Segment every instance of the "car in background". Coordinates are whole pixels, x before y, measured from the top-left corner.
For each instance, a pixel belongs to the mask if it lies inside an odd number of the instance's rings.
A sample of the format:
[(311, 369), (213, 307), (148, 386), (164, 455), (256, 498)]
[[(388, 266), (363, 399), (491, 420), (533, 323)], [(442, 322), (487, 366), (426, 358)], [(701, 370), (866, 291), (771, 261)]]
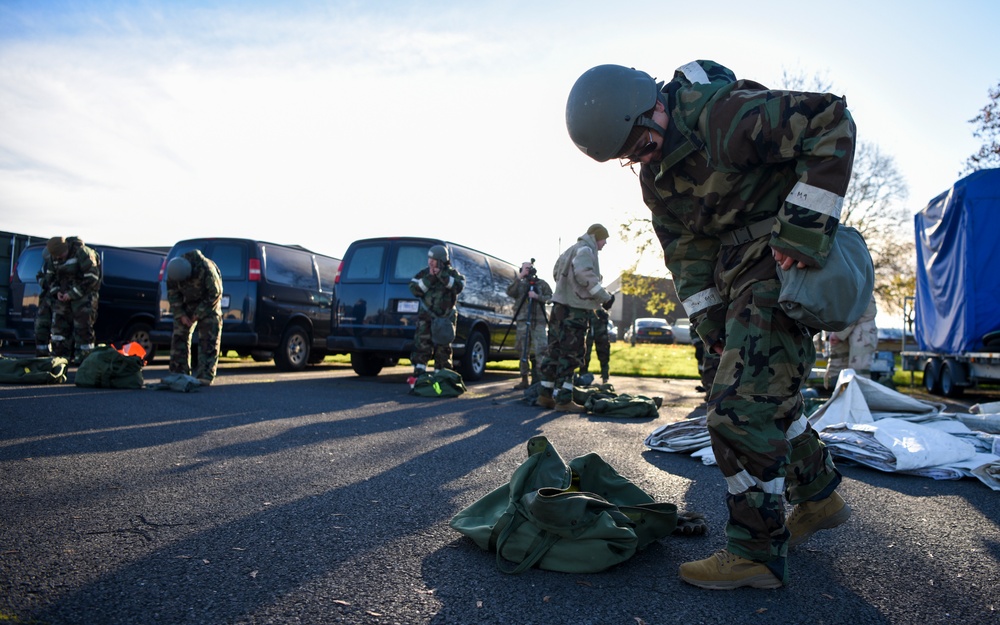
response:
[(608, 320), (608, 338), (609, 342), (613, 343), (618, 341), (618, 332), (617, 328), (612, 321)]
[(666, 319), (662, 318), (638, 318), (633, 323), (631, 327), (625, 333), (624, 340), (633, 345), (640, 343), (673, 344), (676, 341), (672, 330)]
[[(899, 352), (903, 350), (904, 340), (904, 330), (901, 328), (889, 328), (877, 327), (877, 351)], [(916, 343), (915, 338), (912, 332), (905, 332), (905, 345), (909, 348), (915, 347)]]
[[(98, 244), (88, 244), (98, 255), (102, 273), (102, 278), (99, 290), (97, 315), (94, 330), (97, 343), (122, 345), (129, 342), (138, 342), (146, 352), (146, 362), (153, 362), (156, 354), (156, 345), (169, 348), (169, 335), (165, 340), (155, 341), (150, 337), (157, 314), (158, 300), (158, 286), (157, 277), (168, 248), (121, 247)], [(45, 243), (37, 243), (25, 247), (12, 267), (10, 284), (11, 294), (5, 328), (0, 331), (0, 340), (15, 345), (34, 345), (34, 324), (38, 309), (40, 288), (36, 277), (42, 266)]]
[(692, 342), (690, 319), (686, 318), (681, 318), (671, 325), (671, 329), (674, 335), (675, 342), (679, 344), (691, 344)]
[(349, 354), (352, 367), (359, 376), (370, 377), (378, 375), (384, 367), (395, 366), (400, 358), (409, 358), (414, 348), (415, 329), (420, 302), (411, 292), (409, 286), (414, 276), (427, 266), (428, 250), (435, 245), (446, 246), (453, 266), (465, 276), (465, 286), (458, 297), (456, 333), (452, 345), (454, 352), (454, 366), (467, 382), (482, 379), (488, 361), (518, 359), (514, 319), (516, 303), (505, 291), (517, 278), (519, 267), (501, 259), (465, 246), (439, 239), (419, 237), (379, 237), (354, 241), (348, 248), (341, 264), (326, 342), (327, 351), (334, 354)]

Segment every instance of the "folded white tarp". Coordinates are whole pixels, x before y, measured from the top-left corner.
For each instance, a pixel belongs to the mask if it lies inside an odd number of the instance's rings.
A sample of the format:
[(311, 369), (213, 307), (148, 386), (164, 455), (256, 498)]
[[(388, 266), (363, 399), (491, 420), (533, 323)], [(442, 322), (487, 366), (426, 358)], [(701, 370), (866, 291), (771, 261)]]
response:
[[(849, 369), (841, 372), (836, 388), (830, 399), (808, 418), (833, 455), (887, 472), (899, 472), (940, 479), (976, 478), (994, 490), (1000, 491), (1000, 457), (996, 454), (999, 438), (988, 431), (973, 431), (965, 420), (945, 412), (945, 404), (919, 400), (897, 392), (866, 378), (855, 376), (854, 371)], [(690, 452), (707, 464), (715, 464), (705, 417), (659, 426), (645, 440), (645, 445), (652, 450), (677, 453)], [(973, 418), (971, 428), (979, 422)]]

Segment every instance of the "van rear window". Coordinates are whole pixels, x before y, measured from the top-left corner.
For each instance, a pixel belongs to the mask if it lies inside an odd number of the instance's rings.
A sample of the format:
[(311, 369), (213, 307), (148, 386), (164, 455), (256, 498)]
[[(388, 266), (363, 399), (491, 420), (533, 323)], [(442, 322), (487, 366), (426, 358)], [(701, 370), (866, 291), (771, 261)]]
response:
[(236, 243), (231, 244), (221, 243), (216, 243), (206, 255), (214, 261), (220, 270), (223, 280), (245, 280), (247, 268), (246, 248), (244, 244)]
[(273, 246), (264, 246), (265, 275), (267, 282), (271, 283), (312, 290), (317, 290), (318, 286), (313, 265), (312, 254)]
[(341, 282), (377, 282), (381, 280), (382, 272), (386, 250), (386, 245), (369, 245), (355, 248), (341, 278)]
[(43, 261), (42, 253), (44, 248), (42, 247), (27, 248), (23, 251), (17, 261), (17, 276), (21, 283), (33, 283), (37, 282), (37, 274), (41, 270)]
[(429, 245), (423, 244), (418, 246), (410, 245), (401, 245), (398, 250), (392, 273), (392, 281), (397, 282), (408, 282), (421, 270), (427, 267)]

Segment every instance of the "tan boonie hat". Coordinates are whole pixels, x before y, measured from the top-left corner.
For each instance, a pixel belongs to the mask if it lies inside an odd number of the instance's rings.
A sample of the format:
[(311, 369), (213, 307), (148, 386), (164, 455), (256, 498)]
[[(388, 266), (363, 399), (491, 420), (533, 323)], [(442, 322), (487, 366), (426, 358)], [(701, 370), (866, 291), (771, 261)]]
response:
[(599, 224), (594, 224), (587, 230), (587, 234), (594, 236), (595, 240), (599, 241), (609, 239), (609, 232), (603, 225)]
[(60, 257), (68, 252), (68, 245), (63, 237), (51, 237), (45, 246), (51, 257)]

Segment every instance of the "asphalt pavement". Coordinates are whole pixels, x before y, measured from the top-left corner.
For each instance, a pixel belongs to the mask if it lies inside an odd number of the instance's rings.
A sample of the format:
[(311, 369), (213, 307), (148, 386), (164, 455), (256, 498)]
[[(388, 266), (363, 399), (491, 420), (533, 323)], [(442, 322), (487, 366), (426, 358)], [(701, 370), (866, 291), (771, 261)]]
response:
[[(611, 378), (618, 391), (663, 397), (659, 418), (625, 420), (545, 411), (522, 402), (514, 374), (491, 371), (458, 399), (425, 399), (408, 395), (405, 368), (393, 368), (374, 378), (360, 378), (346, 365), (323, 365), (301, 373), (281, 373), (268, 363), (225, 362), (216, 385), (189, 393), (147, 389), (130, 391), (79, 388), (70, 383), (50, 386), (0, 386), (0, 623), (117, 625), (122, 624), (557, 624), (777, 623), (784, 624), (1000, 624), (1000, 495), (977, 480), (939, 481), (844, 465), (841, 492), (855, 511), (844, 527), (819, 533), (790, 554), (791, 584), (779, 590), (706, 591), (685, 584), (676, 576), (679, 563), (708, 556), (724, 546), (724, 485), (719, 469), (688, 456), (646, 450), (642, 441), (656, 426), (702, 413), (694, 381)], [(667, 537), (611, 571), (581, 575), (534, 570), (513, 576), (498, 572), (494, 556), (448, 527), (452, 515), (505, 482), (525, 457), (525, 442), (539, 433), (547, 436), (565, 460), (594, 451), (658, 500), (707, 515), (709, 534), (701, 537)], [(144, 371), (147, 384), (167, 375), (164, 365), (152, 365)]]

